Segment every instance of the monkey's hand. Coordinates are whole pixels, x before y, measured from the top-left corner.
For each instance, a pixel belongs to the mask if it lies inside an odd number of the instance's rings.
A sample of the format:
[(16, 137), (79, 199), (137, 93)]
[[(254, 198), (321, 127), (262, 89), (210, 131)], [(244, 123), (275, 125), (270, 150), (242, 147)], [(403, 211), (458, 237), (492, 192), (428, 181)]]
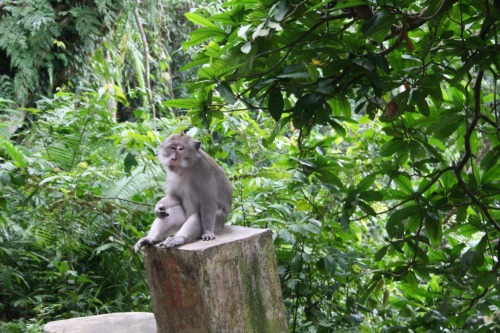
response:
[(166, 208), (163, 204), (159, 204), (155, 209), (155, 213), (157, 217), (161, 219), (169, 216), (169, 213), (166, 212)]
[(160, 247), (166, 248), (170, 248), (184, 244), (185, 244), (185, 238), (181, 236), (175, 236), (173, 237), (168, 237), (166, 240), (159, 244)]
[(202, 240), (206, 241), (215, 239), (215, 234), (213, 232), (209, 231), (205, 231), (201, 237)]
[(154, 244), (154, 241), (151, 239), (147, 237), (143, 237), (145, 238), (141, 238), (135, 245), (134, 248), (136, 253), (140, 251), (141, 247), (150, 245)]

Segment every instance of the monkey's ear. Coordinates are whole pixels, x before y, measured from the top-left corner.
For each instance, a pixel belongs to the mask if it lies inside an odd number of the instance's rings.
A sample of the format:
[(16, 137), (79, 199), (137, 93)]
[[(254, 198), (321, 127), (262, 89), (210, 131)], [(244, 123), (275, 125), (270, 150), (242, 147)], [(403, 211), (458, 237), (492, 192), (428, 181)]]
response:
[(199, 141), (195, 141), (195, 145), (196, 151), (199, 151), (201, 144), (201, 142)]

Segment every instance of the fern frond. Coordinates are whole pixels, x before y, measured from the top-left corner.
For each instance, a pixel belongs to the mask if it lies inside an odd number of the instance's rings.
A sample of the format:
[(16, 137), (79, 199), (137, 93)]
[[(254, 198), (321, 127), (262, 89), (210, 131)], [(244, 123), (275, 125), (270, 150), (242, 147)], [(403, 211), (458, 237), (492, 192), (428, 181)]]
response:
[(10, 140), (6, 140), (4, 137), (0, 136), (0, 152), (4, 152), (7, 156), (11, 158), (14, 163), (17, 167), (26, 167), (30, 164), (28, 158), (22, 151), (19, 147), (14, 145)]
[(51, 139), (51, 142), (47, 142), (41, 153), (44, 158), (54, 163), (63, 170), (69, 171), (74, 168), (77, 164), (81, 162), (82, 158), (86, 152), (86, 149), (84, 141), (85, 131), (81, 133), (71, 134), (54, 134)]
[(0, 75), (0, 96), (2, 96), (8, 98), (12, 98), (14, 95), (14, 88), (12, 82), (12, 80), (6, 75)]
[(119, 180), (114, 185), (107, 186), (105, 187), (106, 191), (102, 193), (106, 197), (110, 198), (129, 199), (138, 194), (140, 194), (147, 190), (157, 185), (153, 181), (152, 177), (148, 174), (144, 172), (143, 168), (136, 168), (132, 173), (131, 177), (126, 177)]
[(79, 35), (85, 38), (92, 35), (99, 35), (99, 30), (100, 22), (98, 19), (96, 12), (87, 6), (83, 5), (74, 8), (70, 10), (71, 15), (76, 18), (76, 22), (75, 26)]

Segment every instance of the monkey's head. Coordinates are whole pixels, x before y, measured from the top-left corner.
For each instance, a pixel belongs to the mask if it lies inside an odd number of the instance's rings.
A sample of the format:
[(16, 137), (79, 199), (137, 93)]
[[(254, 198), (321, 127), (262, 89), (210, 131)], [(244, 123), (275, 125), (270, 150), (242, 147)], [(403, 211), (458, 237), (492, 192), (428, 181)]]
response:
[(167, 169), (174, 172), (189, 168), (199, 156), (198, 152), (201, 144), (199, 141), (195, 141), (191, 136), (183, 134), (174, 134), (165, 139), (161, 146), (158, 158), (160, 163)]

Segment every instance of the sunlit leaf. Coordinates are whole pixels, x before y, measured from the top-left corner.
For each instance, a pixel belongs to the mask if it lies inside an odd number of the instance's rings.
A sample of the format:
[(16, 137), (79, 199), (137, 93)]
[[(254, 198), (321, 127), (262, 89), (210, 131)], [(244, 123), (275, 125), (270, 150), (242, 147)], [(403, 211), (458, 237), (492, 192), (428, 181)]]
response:
[(188, 12), (184, 14), (188, 20), (189, 19), (192, 22), (201, 26), (208, 27), (218, 27), (208, 19), (203, 17), (198, 14), (192, 12)]

